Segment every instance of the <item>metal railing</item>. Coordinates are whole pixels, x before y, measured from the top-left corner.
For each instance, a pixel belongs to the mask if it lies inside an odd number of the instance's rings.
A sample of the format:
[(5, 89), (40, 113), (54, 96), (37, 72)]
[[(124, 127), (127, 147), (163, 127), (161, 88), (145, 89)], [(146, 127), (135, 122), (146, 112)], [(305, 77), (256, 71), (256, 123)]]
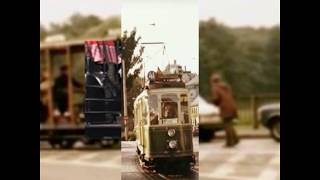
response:
[(262, 106), (263, 105), (271, 103), (279, 103), (280, 101), (280, 94), (258, 94), (260, 95), (244, 96), (236, 97), (236, 101), (238, 109), (238, 124), (241, 125), (251, 125), (254, 129), (258, 129), (260, 125), (257, 112), (258, 108)]

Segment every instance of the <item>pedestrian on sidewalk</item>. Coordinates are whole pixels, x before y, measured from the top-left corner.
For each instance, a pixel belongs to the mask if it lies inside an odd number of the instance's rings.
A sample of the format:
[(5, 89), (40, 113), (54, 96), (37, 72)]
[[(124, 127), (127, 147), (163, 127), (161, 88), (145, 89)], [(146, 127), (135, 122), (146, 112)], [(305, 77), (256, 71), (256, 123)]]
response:
[(237, 135), (236, 130), (235, 130), (233, 121), (237, 118), (237, 110), (231, 87), (222, 81), (221, 75), (217, 73), (213, 73), (210, 78), (211, 92), (212, 102), (219, 107), (220, 111), (220, 115), (223, 121), (226, 135), (226, 147), (233, 147), (239, 143), (239, 138)]

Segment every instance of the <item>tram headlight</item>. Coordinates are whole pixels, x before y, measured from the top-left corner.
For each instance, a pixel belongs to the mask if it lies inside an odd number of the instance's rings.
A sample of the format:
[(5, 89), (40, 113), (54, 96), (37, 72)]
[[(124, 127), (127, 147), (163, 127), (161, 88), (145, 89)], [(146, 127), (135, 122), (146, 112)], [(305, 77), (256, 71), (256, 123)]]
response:
[(173, 137), (175, 134), (175, 129), (169, 129), (168, 132), (168, 136)]
[(176, 140), (172, 140), (169, 142), (169, 146), (171, 149), (175, 149), (177, 146), (177, 141)]

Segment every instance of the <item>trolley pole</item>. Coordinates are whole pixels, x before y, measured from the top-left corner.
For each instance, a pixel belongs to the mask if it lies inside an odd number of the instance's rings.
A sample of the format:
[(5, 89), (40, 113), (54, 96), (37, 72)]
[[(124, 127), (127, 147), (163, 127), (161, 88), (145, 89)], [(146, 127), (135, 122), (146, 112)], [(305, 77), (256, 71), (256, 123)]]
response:
[(128, 119), (127, 104), (127, 100), (126, 83), (126, 79), (125, 66), (125, 62), (126, 61), (122, 60), (122, 75), (123, 91), (123, 101), (124, 109), (123, 107), (124, 112), (123, 116), (125, 132), (125, 139), (127, 142), (128, 138)]

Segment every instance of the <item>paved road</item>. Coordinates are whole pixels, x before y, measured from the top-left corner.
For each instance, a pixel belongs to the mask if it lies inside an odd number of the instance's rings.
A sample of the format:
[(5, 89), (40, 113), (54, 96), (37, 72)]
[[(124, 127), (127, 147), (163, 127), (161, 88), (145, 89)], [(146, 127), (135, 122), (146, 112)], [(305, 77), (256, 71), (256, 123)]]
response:
[[(208, 180), (280, 180), (280, 144), (275, 142), (271, 139), (249, 139), (247, 140), (242, 140), (238, 147), (231, 149), (223, 148), (224, 140), (218, 140), (208, 143), (200, 143), (199, 150), (200, 170), (199, 179)], [(41, 180), (92, 180), (121, 179), (121, 171), (126, 172), (130, 172), (131, 167), (131, 172), (135, 172), (134, 166), (126, 167), (124, 161), (121, 163), (121, 159), (126, 159), (129, 157), (121, 156), (120, 149), (115, 148), (111, 149), (102, 150), (98, 148), (84, 148), (80, 146), (73, 150), (53, 150), (44, 148), (40, 150), (40, 174)], [(196, 142), (195, 147), (195, 151), (198, 146)]]
[[(135, 142), (123, 141), (121, 144), (122, 167), (121, 173), (122, 175), (122, 180), (131, 180), (152, 179), (165, 179), (167, 178), (160, 177), (156, 174), (150, 173), (144, 173), (142, 169), (139, 166), (137, 162), (136, 150), (136, 146)], [(194, 137), (194, 151), (195, 151), (197, 156), (198, 156), (199, 144), (197, 136), (195, 139)], [(178, 178), (180, 177), (170, 178), (171, 179), (198, 179), (197, 174), (196, 177), (188, 178)], [(198, 168), (198, 162), (195, 167), (196, 171)]]
[(280, 180), (280, 144), (275, 142), (271, 139), (252, 139), (248, 140), (242, 140), (237, 147), (232, 149), (223, 147), (225, 141), (221, 140), (217, 140), (213, 142), (207, 143), (200, 143), (200, 153), (199, 157), (200, 165), (200, 173), (199, 175), (201, 180), (271, 180)]
[(120, 147), (116, 148), (103, 150), (96, 148), (85, 148), (81, 147), (73, 150), (63, 150), (41, 149), (40, 152), (40, 179), (43, 180), (96, 180), (117, 179), (121, 179), (121, 160)]

